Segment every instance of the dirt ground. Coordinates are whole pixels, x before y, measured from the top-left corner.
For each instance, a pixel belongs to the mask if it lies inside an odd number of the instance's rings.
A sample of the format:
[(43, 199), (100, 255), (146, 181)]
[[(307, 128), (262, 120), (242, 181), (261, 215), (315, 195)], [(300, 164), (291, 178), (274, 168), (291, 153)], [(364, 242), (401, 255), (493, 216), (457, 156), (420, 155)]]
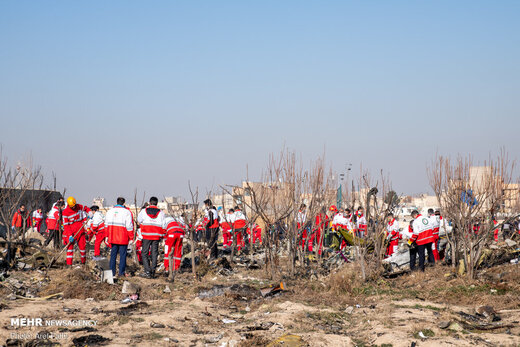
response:
[[(212, 269), (197, 280), (189, 273), (180, 273), (172, 285), (164, 277), (150, 280), (132, 276), (128, 281), (140, 287), (140, 300), (129, 304), (120, 303), (128, 295), (121, 292), (122, 280), (113, 285), (98, 282), (92, 261), (87, 267), (76, 266), (71, 269), (50, 269), (47, 280), (41, 271), (14, 271), (9, 279), (37, 288), (33, 299), (21, 294), (14, 301), (7, 281), (1, 282), (0, 325), (0, 342), (5, 345), (34, 346), (52, 345), (169, 346), (395, 346), (482, 346), (520, 346), (520, 265), (509, 264), (482, 271), (478, 280), (472, 281), (454, 275), (449, 267), (438, 265), (422, 273), (406, 274), (395, 278), (361, 282), (355, 265), (349, 264), (331, 274), (306, 277), (284, 278), (285, 290), (273, 296), (261, 297), (259, 289), (279, 282), (269, 279), (264, 269), (249, 270), (236, 265), (232, 273), (220, 274)], [(90, 326), (17, 326), (12, 324), (11, 318), (40, 318), (44, 320), (89, 321)], [(475, 310), (482, 305), (491, 306), (496, 312), (495, 319), (475, 316)], [(46, 295), (62, 293), (58, 298), (42, 299)]]

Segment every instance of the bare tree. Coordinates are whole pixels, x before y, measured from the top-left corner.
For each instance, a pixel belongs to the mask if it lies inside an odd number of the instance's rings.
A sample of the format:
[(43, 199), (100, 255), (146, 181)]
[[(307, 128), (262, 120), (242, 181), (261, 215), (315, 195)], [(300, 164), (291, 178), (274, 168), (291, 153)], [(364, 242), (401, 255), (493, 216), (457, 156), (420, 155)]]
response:
[[(385, 234), (386, 220), (389, 214), (392, 213), (397, 206), (393, 203), (387, 203), (384, 198), (391, 190), (390, 179), (385, 176), (381, 170), (378, 180), (372, 181), (370, 174), (366, 171), (361, 174), (359, 185), (359, 200), (363, 202), (366, 211), (367, 227), (367, 235), (363, 238), (353, 237), (353, 243), (355, 247), (357, 255), (357, 261), (360, 266), (362, 279), (365, 281), (378, 275), (383, 270), (382, 263), (385, 252)], [(355, 210), (355, 206), (352, 206), (352, 210)]]
[[(7, 158), (4, 157), (0, 146), (0, 219), (6, 230), (8, 245), (8, 260), (11, 261), (11, 247), (14, 236), (10, 228), (13, 217), (17, 209), (21, 203), (27, 204), (27, 214), (33, 207), (33, 200), (32, 191), (39, 189), (43, 186), (43, 175), (40, 167), (33, 168), (32, 159), (29, 159), (27, 164), (19, 164), (15, 167), (9, 166)], [(22, 242), (24, 241), (26, 229), (30, 226), (24, 222), (22, 229)], [(31, 191), (31, 194), (26, 194)]]
[(494, 226), (493, 219), (497, 213), (503, 209), (505, 200), (505, 190), (511, 182), (514, 163), (509, 160), (506, 151), (502, 150), (496, 158), (491, 157), (480, 167), (473, 167), (473, 160), (471, 156), (463, 157), (459, 156), (456, 160), (437, 155), (428, 169), (429, 180), (440, 205), (444, 223), (450, 221), (453, 225), (453, 231), (447, 237), (451, 250), (451, 262), (454, 267), (463, 262), (469, 278), (475, 278), (479, 260), (485, 246), (492, 238)]

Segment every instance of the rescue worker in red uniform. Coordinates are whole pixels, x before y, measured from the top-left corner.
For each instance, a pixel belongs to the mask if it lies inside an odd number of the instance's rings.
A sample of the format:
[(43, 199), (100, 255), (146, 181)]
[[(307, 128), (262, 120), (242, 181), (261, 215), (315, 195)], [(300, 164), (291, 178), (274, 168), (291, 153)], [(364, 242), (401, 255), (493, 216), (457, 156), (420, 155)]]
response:
[(218, 233), (220, 224), (219, 223), (219, 218), (217, 210), (212, 203), (210, 199), (206, 199), (204, 202), (206, 209), (205, 213), (205, 217), (206, 225), (205, 223), (206, 231), (208, 236), (208, 247), (210, 250), (210, 259), (218, 259), (218, 243), (217, 245), (218, 237)]
[(261, 234), (261, 229), (257, 223), (253, 223), (251, 226), (251, 228), (249, 227), (247, 228), (247, 232), (250, 236), (250, 243), (251, 245), (256, 243), (257, 241), (258, 240), (260, 244), (262, 243)]
[(33, 226), (39, 234), (41, 231), (41, 226), (43, 219), (43, 212), (41, 207), (32, 212), (32, 224)]
[(125, 199), (118, 196), (116, 205), (108, 211), (105, 220), (106, 232), (111, 249), (110, 260), (110, 267), (114, 277), (116, 272), (116, 267), (117, 255), (119, 254), (119, 266), (118, 277), (127, 277), (126, 271), (126, 262), (128, 247), (133, 241), (134, 235), (134, 226), (133, 215), (129, 209), (124, 206)]
[(136, 233), (137, 235), (135, 243), (135, 249), (137, 257), (139, 264), (141, 264), (143, 263), (142, 258), (142, 241), (143, 239), (141, 233), (139, 228)]
[(151, 197), (149, 201), (149, 206), (141, 211), (138, 216), (138, 223), (140, 224), (141, 232), (143, 238), (142, 249), (143, 264), (145, 272), (140, 276), (146, 278), (154, 278), (157, 265), (158, 249), (160, 239), (164, 236), (165, 232), (164, 227), (165, 214), (157, 207), (158, 201), (157, 197)]
[(428, 209), (428, 214), (432, 224), (432, 250), (434, 257), (435, 261), (439, 261), (440, 259), (438, 248), (439, 241), (440, 237), (439, 238), (440, 226), (440, 212), (438, 216), (436, 215), (433, 209)]
[(362, 237), (362, 238), (367, 236), (367, 223), (366, 218), (364, 215), (364, 211), (363, 207), (360, 206), (356, 212), (356, 230), (357, 230), (356, 234), (358, 237)]
[(389, 242), (385, 256), (388, 257), (395, 253), (397, 251), (399, 240), (402, 239), (399, 228), (399, 224), (394, 217), (394, 216), (391, 212), (389, 215), (389, 221), (386, 228), (387, 230), (387, 239)]
[(89, 222), (89, 226), (91, 237), (95, 236), (94, 247), (94, 260), (100, 260), (101, 256), (100, 248), (103, 241), (105, 241), (107, 246), (109, 245), (106, 241), (108, 236), (105, 224), (105, 218), (99, 210), (98, 206), (95, 205), (90, 208), (93, 213), (93, 217)]
[(306, 209), (306, 205), (302, 203), (296, 217), (297, 221), (297, 225), (298, 233), (301, 237), (300, 242), (300, 247), (301, 245), (303, 251), (305, 251), (305, 246), (307, 242), (308, 234), (307, 228), (306, 226), (307, 218)]
[(223, 248), (226, 249), (231, 246), (232, 246), (232, 233), (231, 235), (232, 227), (232, 222), (231, 222), (234, 211), (233, 209), (229, 209), (229, 210), (226, 215), (221, 218), (221, 224), (223, 239)]
[(329, 218), (326, 213), (326, 209), (327, 208), (323, 207), (320, 213), (316, 215), (315, 224), (315, 229), (313, 237), (310, 242), (309, 249), (312, 253), (315, 243), (318, 247), (318, 254), (322, 255), (323, 241), (324, 232), (329, 224)]
[(31, 227), (31, 219), (29, 214), (27, 210), (26, 211), (26, 206), (22, 204), (18, 210), (15, 213), (13, 217), (11, 227), (12, 227), (12, 231), (17, 235), (27, 231), (25, 230)]
[(181, 218), (166, 217), (165, 221), (166, 237), (165, 245), (164, 260), (165, 276), (167, 276), (169, 271), (169, 256), (172, 251), (173, 253), (173, 271), (179, 269), (182, 256), (183, 239), (185, 234), (186, 226), (184, 222)]
[(75, 197), (71, 196), (67, 198), (67, 206), (62, 213), (64, 231), (63, 229), (63, 243), (67, 248), (66, 263), (71, 266), (73, 262), (74, 250), (74, 244), (77, 243), (80, 253), (80, 260), (82, 264), (85, 264), (86, 258), (86, 246), (85, 229), (84, 225), (87, 218), (92, 216), (91, 210), (87, 207), (76, 203)]
[[(417, 251), (419, 258), (419, 266), (421, 271), (424, 271), (425, 267), (425, 250), (428, 254), (428, 262), (434, 265), (435, 261), (432, 249), (432, 243), (433, 239), (432, 232), (432, 225), (431, 220), (428, 216), (423, 216), (416, 210), (414, 210), (411, 215), (414, 219), (412, 229), (413, 227), (413, 232), (412, 236), (408, 242), (410, 246), (415, 243), (417, 246)], [(413, 272), (415, 265), (415, 259), (410, 259), (410, 267)]]
[(240, 206), (235, 206), (234, 210), (234, 214), (232, 220), (233, 229), (235, 233), (236, 244), (237, 246), (237, 250), (240, 251), (245, 245), (243, 238), (243, 235), (245, 232), (247, 222), (246, 218), (244, 214), (239, 207)]
[(499, 232), (498, 222), (494, 216), (493, 215), (492, 219), (494, 227), (493, 231), (494, 237), (494, 241), (497, 242), (498, 242), (498, 238)]
[(62, 225), (61, 216), (62, 211), (64, 207), (64, 201), (59, 201), (54, 203), (51, 209), (47, 214), (46, 224), (47, 226), (47, 233), (48, 233), (46, 241), (44, 242), (44, 246), (47, 246), (52, 240), (55, 249), (59, 249), (60, 237), (60, 226)]

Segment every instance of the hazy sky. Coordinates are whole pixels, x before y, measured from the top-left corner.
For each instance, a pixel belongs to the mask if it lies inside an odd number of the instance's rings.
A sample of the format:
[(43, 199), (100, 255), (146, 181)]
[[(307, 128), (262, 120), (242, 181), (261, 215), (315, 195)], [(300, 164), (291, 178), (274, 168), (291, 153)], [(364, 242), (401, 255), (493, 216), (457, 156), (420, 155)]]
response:
[(357, 171), (360, 164), (375, 171), (385, 169), (399, 194), (429, 191), (425, 168), (437, 151), (442, 154), (472, 153), (478, 161), (505, 145), (513, 159), (519, 159), (520, 92), (520, 1), (218, 1), (0, 1), (0, 140), (4, 153), (13, 163), (29, 155), (48, 173), (55, 171), (60, 189), (64, 187), (80, 201), (90, 204), (92, 197), (103, 196), (112, 204), (118, 194), (131, 198), (134, 188), (159, 196), (186, 195), (188, 179), (202, 190), (221, 183), (236, 183), (245, 177), (247, 164), (252, 177), (258, 176), (270, 153), (278, 151), (284, 144), (298, 153), (307, 161), (325, 151), (329, 162), (340, 171), (350, 162)]

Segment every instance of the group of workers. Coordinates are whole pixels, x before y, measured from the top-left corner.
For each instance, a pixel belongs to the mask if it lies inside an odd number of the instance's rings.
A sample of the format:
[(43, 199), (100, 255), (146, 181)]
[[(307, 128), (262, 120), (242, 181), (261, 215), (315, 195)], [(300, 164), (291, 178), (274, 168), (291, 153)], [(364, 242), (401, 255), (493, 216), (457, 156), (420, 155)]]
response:
[[(164, 240), (164, 274), (166, 275), (170, 267), (170, 258), (173, 259), (172, 268), (175, 272), (180, 267), (182, 256), (184, 234), (193, 228), (195, 240), (207, 243), (211, 258), (218, 258), (217, 243), (220, 229), (222, 232), (224, 249), (232, 247), (235, 240), (237, 250), (241, 251), (245, 244), (262, 243), (261, 229), (257, 223), (249, 223), (240, 208), (236, 206), (224, 215), (221, 208), (217, 209), (208, 198), (204, 201), (205, 209), (203, 213), (193, 226), (188, 224), (184, 214), (177, 217), (169, 216), (157, 207), (158, 201), (157, 197), (151, 197), (135, 218), (131, 210), (125, 206), (125, 199), (121, 197), (117, 198), (117, 203), (103, 215), (98, 206), (88, 207), (77, 203), (74, 197), (68, 197), (66, 201), (62, 198), (55, 202), (47, 215), (44, 247), (52, 241), (57, 249), (61, 243), (66, 250), (66, 265), (73, 265), (74, 249), (77, 245), (82, 265), (86, 262), (86, 244), (93, 240), (94, 244), (94, 260), (101, 260), (101, 247), (104, 243), (110, 250), (110, 267), (114, 276), (129, 276), (126, 272), (126, 260), (128, 250), (134, 248), (139, 262), (143, 265), (144, 270), (141, 276), (147, 278), (155, 278), (158, 266), (159, 246)], [(21, 205), (13, 217), (12, 228), (15, 235), (31, 227), (39, 232), (44, 218), (41, 208), (34, 212), (35, 220), (30, 220), (25, 205)], [(119, 254), (119, 267), (116, 273), (116, 262)]]
[[(399, 241), (406, 238), (410, 247), (410, 267), (412, 271), (416, 268), (417, 255), (419, 259), (419, 268), (424, 272), (425, 264), (425, 251), (428, 255), (428, 262), (433, 263), (440, 260), (438, 249), (439, 245), (439, 233), (442, 217), (439, 211), (434, 212), (433, 209), (428, 209), (428, 216), (422, 216), (416, 209), (411, 213), (412, 221), (408, 227), (401, 230), (399, 223), (392, 212), (389, 214), (386, 224), (386, 246), (385, 257), (391, 257), (398, 249)], [(359, 238), (365, 238), (367, 235), (367, 221), (362, 207), (359, 207), (353, 215), (349, 208), (339, 210), (333, 205), (329, 210), (333, 213), (332, 228), (337, 231), (344, 231), (349, 232)], [(347, 240), (343, 239), (340, 248), (344, 248)]]
[[(61, 244), (66, 248), (66, 264), (72, 266), (75, 246), (79, 249), (80, 261), (83, 265), (86, 261), (86, 244), (94, 239), (94, 260), (100, 260), (102, 243), (110, 249), (110, 268), (116, 277), (116, 263), (118, 254), (120, 259), (117, 276), (129, 276), (126, 272), (126, 261), (128, 249), (135, 249), (138, 260), (144, 267), (141, 277), (154, 278), (158, 267), (159, 246), (164, 240), (164, 274), (168, 273), (170, 266), (174, 271), (179, 269), (182, 257), (183, 240), (186, 233), (193, 229), (193, 240), (205, 243), (210, 251), (209, 258), (217, 259), (219, 253), (217, 243), (221, 231), (223, 241), (222, 246), (224, 250), (234, 247), (239, 252), (248, 244), (262, 243), (262, 230), (258, 224), (248, 220), (238, 205), (224, 213), (221, 207), (217, 209), (208, 198), (204, 201), (205, 211), (192, 226), (186, 219), (184, 214), (176, 217), (167, 215), (158, 206), (158, 199), (152, 196), (135, 218), (131, 210), (125, 206), (125, 199), (121, 197), (117, 198), (117, 202), (104, 216), (97, 205), (89, 207), (76, 203), (75, 197), (68, 197), (66, 201), (62, 198), (54, 203), (45, 220), (47, 231), (46, 247), (52, 240), (56, 248)], [(322, 208), (318, 214), (309, 218), (306, 205), (302, 203), (296, 215), (296, 224), (299, 244), (303, 252), (313, 252), (316, 246), (318, 254), (322, 254), (325, 234), (331, 231), (348, 233), (362, 240), (367, 237), (368, 229), (363, 207), (353, 211), (348, 208), (339, 209), (334, 205)], [(439, 245), (439, 231), (443, 219), (439, 212), (429, 208), (428, 215), (423, 216), (416, 210), (411, 213), (412, 221), (408, 227), (402, 229), (394, 215), (390, 213), (386, 224), (386, 248), (385, 257), (389, 257), (397, 251), (400, 240), (406, 239), (410, 248), (410, 269), (415, 270), (417, 256), (419, 261), (419, 268), (424, 271), (426, 255), (430, 264), (440, 260)], [(14, 233), (32, 226), (39, 232), (43, 223), (44, 215), (41, 207), (30, 214), (22, 204), (13, 216), (12, 227)], [(345, 236), (338, 247), (342, 249), (348, 244)], [(174, 261), (170, 265), (170, 258)]]

